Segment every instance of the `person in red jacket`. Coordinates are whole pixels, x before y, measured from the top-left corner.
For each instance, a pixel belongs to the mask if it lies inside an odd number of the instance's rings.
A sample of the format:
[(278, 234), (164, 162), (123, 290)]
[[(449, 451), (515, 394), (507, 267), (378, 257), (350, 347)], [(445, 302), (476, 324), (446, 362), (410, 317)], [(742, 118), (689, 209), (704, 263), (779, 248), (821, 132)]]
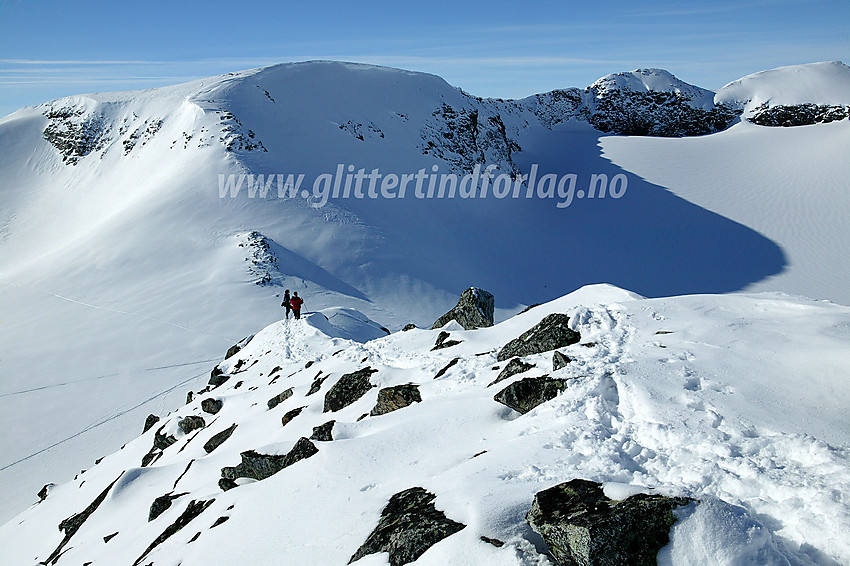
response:
[(295, 319), (298, 320), (300, 319), (300, 314), (301, 308), (304, 302), (298, 295), (297, 291), (293, 293), (293, 296), (290, 300), (290, 305), (292, 309)]

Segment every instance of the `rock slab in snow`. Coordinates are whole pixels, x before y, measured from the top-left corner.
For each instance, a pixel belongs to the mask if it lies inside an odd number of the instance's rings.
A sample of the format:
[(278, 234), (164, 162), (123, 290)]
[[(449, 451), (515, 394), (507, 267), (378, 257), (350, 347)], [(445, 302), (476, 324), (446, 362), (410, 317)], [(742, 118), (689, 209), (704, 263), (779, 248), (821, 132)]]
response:
[(547, 375), (535, 378), (524, 378), (509, 385), (494, 396), (494, 400), (507, 406), (523, 414), (527, 413), (539, 405), (551, 400), (566, 389), (568, 380), (552, 378)]
[(658, 552), (668, 543), (670, 530), (676, 520), (673, 509), (692, 502), (690, 498), (678, 497), (673, 498), (652, 494), (636, 494), (622, 501), (611, 500), (604, 495), (601, 484), (581, 479), (575, 479), (537, 493), (526, 521), (545, 541), (558, 564), (564, 566), (600, 566), (628, 564), (638, 566), (656, 566)]
[(342, 376), (326, 394), (323, 412), (335, 412), (355, 402), (359, 399), (374, 386), (370, 381), (370, 376), (378, 371), (368, 367), (362, 369)]
[(242, 462), (234, 467), (224, 467), (221, 471), (223, 480), (230, 480), (230, 482), (220, 482), (221, 486), (235, 487), (235, 484), (229, 483), (241, 477), (262, 480), (299, 461), (315, 455), (318, 451), (316, 447), (309, 439), (302, 437), (296, 443), (290, 452), (285, 455), (265, 455), (252, 450), (241, 453)]
[(350, 564), (368, 555), (387, 551), (389, 562), (392, 566), (400, 566), (414, 561), (433, 545), (447, 537), (463, 529), (465, 525), (447, 518), (444, 513), (436, 509), (433, 502), (436, 496), (420, 487), (413, 487), (392, 496), (383, 511), (378, 524), (364, 543), (350, 559)]
[(498, 361), (504, 361), (513, 357), (520, 357), (550, 351), (580, 342), (580, 334), (568, 327), (569, 318), (566, 314), (554, 313), (543, 318), (539, 323), (519, 337), (507, 343), (497, 355)]
[(385, 414), (408, 406), (415, 402), (421, 402), (421, 397), (418, 386), (414, 384), (405, 384), (381, 389), (378, 393), (378, 398), (375, 406), (370, 413), (371, 417)]

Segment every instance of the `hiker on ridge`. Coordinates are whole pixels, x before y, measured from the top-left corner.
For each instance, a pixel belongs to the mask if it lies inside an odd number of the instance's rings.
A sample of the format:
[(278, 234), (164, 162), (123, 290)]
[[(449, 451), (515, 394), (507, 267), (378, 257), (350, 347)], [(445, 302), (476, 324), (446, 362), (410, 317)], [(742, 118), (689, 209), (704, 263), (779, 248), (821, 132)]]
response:
[(281, 306), (285, 307), (285, 317), (288, 321), (292, 307), (290, 303), (290, 290), (286, 289), (284, 294), (283, 301), (281, 304)]
[(293, 293), (293, 296), (289, 303), (292, 309), (294, 316), (295, 320), (299, 320), (301, 308), (304, 302), (298, 295), (297, 291)]

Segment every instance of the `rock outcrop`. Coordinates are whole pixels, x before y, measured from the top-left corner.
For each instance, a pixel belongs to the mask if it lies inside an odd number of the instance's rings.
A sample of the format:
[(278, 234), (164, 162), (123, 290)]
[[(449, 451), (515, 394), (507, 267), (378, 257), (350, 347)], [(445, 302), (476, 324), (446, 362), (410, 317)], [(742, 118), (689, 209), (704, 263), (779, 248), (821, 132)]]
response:
[(236, 344), (230, 347), (227, 351), (225, 355), (225, 360), (231, 357), (243, 349), (250, 341), (253, 337), (253, 335), (244, 338)]
[(293, 393), (293, 388), (289, 388), (277, 395), (276, 395), (267, 401), (267, 405), (269, 410), (274, 408), (281, 403), (292, 397)]
[(207, 384), (214, 388), (218, 387), (230, 379), (231, 375), (224, 373), (217, 365), (211, 372), (211, 377)]
[(318, 441), (328, 442), (333, 440), (332, 432), (336, 421), (334, 419), (313, 428), (313, 431), (310, 439)]
[(493, 399), (523, 414), (527, 413), (536, 407), (554, 398), (560, 393), (566, 389), (568, 380), (552, 378), (546, 375), (535, 378), (525, 378), (512, 383), (495, 395)]
[(178, 426), (184, 434), (188, 434), (195, 430), (203, 428), (206, 426), (205, 420), (199, 416), (190, 415), (178, 421)]
[(511, 377), (514, 375), (525, 372), (535, 367), (534, 364), (524, 362), (518, 358), (513, 358), (508, 363), (500, 372), (495, 380), (488, 385), (488, 387)]
[(408, 406), (415, 402), (421, 402), (421, 397), (418, 386), (414, 384), (405, 384), (396, 386), (380, 389), (375, 407), (371, 410), (370, 415), (375, 416), (382, 415)]
[(553, 372), (564, 367), (572, 361), (569, 357), (556, 350), (553, 354)]
[(146, 418), (143, 429), (143, 433), (147, 432), (151, 428), (161, 419), (156, 414), (149, 414)]
[(507, 344), (501, 349), (497, 356), (498, 361), (504, 361), (513, 357), (521, 357), (553, 350), (571, 345), (580, 342), (580, 334), (568, 327), (569, 318), (566, 314), (554, 313), (545, 317), (535, 326)]
[[(309, 439), (301, 437), (287, 455), (265, 455), (252, 450), (241, 453), (242, 462), (234, 467), (225, 467), (221, 469), (222, 479), (219, 483), (225, 490), (235, 486), (235, 480), (242, 477), (258, 480), (262, 480), (269, 477), (301, 460), (311, 457), (317, 453), (318, 449)], [(222, 481), (229, 480), (229, 482)]]
[(335, 412), (353, 403), (359, 399), (372, 388), (375, 387), (370, 381), (370, 376), (378, 371), (368, 367), (362, 369), (342, 376), (326, 394), (323, 412)]
[(188, 494), (186, 493), (173, 494), (169, 493), (158, 497), (154, 500), (149, 509), (148, 522), (151, 522), (172, 506), (172, 501)]
[(433, 351), (450, 347), (457, 345), (461, 343), (461, 341), (455, 340), (449, 340), (450, 333), (445, 331), (441, 331), (438, 335), (435, 345), (432, 349)]
[(465, 525), (447, 518), (444, 513), (436, 509), (433, 502), (436, 496), (420, 487), (413, 487), (392, 496), (383, 511), (378, 524), (364, 543), (350, 559), (350, 564), (368, 555), (380, 552), (388, 552), (391, 566), (401, 566), (416, 560), (433, 545), (447, 537), (463, 529)]
[(228, 428), (216, 434), (205, 443), (203, 447), (206, 452), (210, 453), (213, 451), (226, 441), (230, 437), (237, 427), (235, 423)]
[(137, 559), (132, 566), (138, 566), (151, 551), (185, 526), (210, 506), (216, 500), (210, 499), (211, 500), (202, 501), (191, 500), (185, 511), (155, 539)]
[(223, 401), (213, 398), (208, 398), (201, 401), (201, 409), (205, 412), (211, 414), (216, 414), (220, 411), (223, 406)]
[(295, 408), (289, 411), (281, 418), (282, 426), (285, 426), (301, 413), (307, 406), (303, 406)]
[(604, 495), (601, 484), (581, 479), (575, 479), (537, 493), (526, 519), (532, 529), (542, 536), (559, 566), (596, 566), (628, 564), (638, 566), (656, 566), (657, 554), (669, 541), (669, 532), (676, 520), (673, 510), (679, 506), (686, 505), (694, 500), (681, 497), (671, 498), (658, 495), (636, 494), (622, 501), (611, 500)]
[(475, 287), (471, 287), (463, 291), (456, 306), (437, 320), (431, 329), (441, 328), (452, 320), (457, 321), (464, 329), (469, 330), (485, 327), (494, 326), (494, 296), (489, 292)]

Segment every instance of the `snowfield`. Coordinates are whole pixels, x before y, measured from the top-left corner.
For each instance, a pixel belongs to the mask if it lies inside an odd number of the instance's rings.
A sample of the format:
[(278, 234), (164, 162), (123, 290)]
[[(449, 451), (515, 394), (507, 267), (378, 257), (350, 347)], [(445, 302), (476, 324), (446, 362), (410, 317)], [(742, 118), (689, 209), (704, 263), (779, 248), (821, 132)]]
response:
[[(690, 496), (702, 502), (679, 509), (670, 544), (659, 553), (659, 564), (833, 564), (850, 562), (848, 541), (850, 477), (846, 344), (850, 331), (850, 307), (774, 294), (645, 299), (610, 286), (591, 286), (490, 327), (466, 332), (451, 322), (445, 329), (461, 344), (431, 352), (439, 331), (416, 329), (374, 339), (374, 325), (352, 312), (311, 313), (303, 321), (278, 321), (257, 334), (246, 347), (220, 366), (234, 377), (164, 418), (150, 430), (69, 483), (54, 487), (46, 499), (0, 528), (4, 565), (43, 561), (63, 538), (55, 525), (84, 508), (118, 477), (103, 502), (70, 541), (57, 563), (132, 564), (158, 535), (183, 512), (190, 500), (215, 500), (210, 507), (147, 555), (144, 563), (205, 564), (264, 563), (345, 564), (370, 533), (391, 494), (418, 485), (437, 495), (436, 507), (467, 527), (429, 549), (416, 564), (550, 564), (541, 542), (523, 522), (535, 493), (575, 477), (604, 482), (609, 496), (622, 498), (638, 491)], [(560, 350), (574, 361), (552, 372), (552, 351), (523, 358), (536, 367), (495, 385), (496, 354), (503, 345), (554, 312), (567, 313), (582, 342)], [(217, 484), (222, 467), (238, 464), (240, 451), (282, 454), (328, 419), (334, 419), (333, 441), (314, 441), (319, 452), (261, 481), (239, 480), (240, 486), (223, 493)], [(570, 379), (566, 392), (523, 415), (494, 401), (493, 395), (513, 380), (545, 374)], [(342, 410), (323, 414), (324, 397), (340, 375), (365, 367), (377, 370), (370, 379), (375, 388)], [(418, 383), (422, 401), (388, 414), (364, 417), (375, 404), (379, 387)], [(138, 467), (158, 429), (177, 438), (151, 466)], [(148, 523), (148, 509), (155, 498), (170, 492), (181, 494), (163, 514)], [(207, 427), (184, 436), (176, 422), (189, 415), (203, 416)], [(236, 422), (232, 436), (208, 455), (202, 445)], [(200, 400), (210, 397), (224, 402), (215, 416), (201, 411)], [(270, 410), (265, 402), (289, 387), (295, 394)], [(359, 564), (386, 564), (386, 554), (360, 559)], [(304, 409), (283, 427), (280, 417), (298, 406)], [(501, 549), (479, 540), (482, 535), (505, 542)], [(437, 379), (434, 375), (456, 357), (460, 360)], [(318, 392), (308, 395), (318, 376), (325, 377)], [(230, 519), (207, 531), (220, 516)]]
[[(431, 548), (417, 563), (547, 564), (542, 542), (523, 521), (536, 492), (575, 477), (604, 482), (609, 493), (624, 495), (640, 489), (701, 499), (683, 514), (659, 560), (666, 564), (848, 564), (848, 367), (850, 360), (850, 269), (850, 119), (792, 127), (762, 127), (748, 120), (754, 113), (798, 105), (850, 112), (850, 68), (838, 61), (785, 67), (745, 77), (715, 92), (685, 83), (661, 68), (606, 75), (586, 89), (555, 91), (515, 101), (476, 98), (432, 75), (350, 63), (315, 61), (254, 69), (146, 91), (79, 95), (20, 110), (0, 120), (0, 522), (0, 564), (27, 564), (47, 558), (63, 538), (56, 525), (93, 502), (114, 481), (102, 504), (70, 542), (58, 563), (132, 564), (192, 500), (217, 500), (189, 526), (152, 551), (146, 564), (249, 561), (342, 564), (362, 545), (391, 494), (419, 485), (437, 494), (436, 507), (468, 527)], [(401, 174), (427, 169), (467, 174), (476, 163), (497, 165), (500, 172), (575, 174), (583, 191), (594, 173), (629, 180), (623, 198), (579, 198), (559, 209), (555, 198), (333, 199), (320, 209), (301, 197), (220, 197), (219, 176), (304, 173), (306, 184), (341, 165)], [(574, 362), (552, 374), (575, 378), (563, 394), (523, 416), (494, 401), (495, 351), (552, 312), (567, 313), (586, 344), (565, 349)], [(221, 468), (236, 465), (245, 449), (283, 455), (326, 420), (320, 401), (337, 377), (368, 365), (376, 369), (369, 394), (337, 414), (333, 442), (317, 442), (319, 453), (261, 482), (222, 492), (217, 484)], [(399, 331), (408, 322), (427, 329), (472, 284), (495, 294), (497, 327), (472, 331), (447, 328), (462, 344), (431, 353), (437, 331)], [(590, 113), (611, 112), (609, 123), (639, 127), (650, 118), (691, 125), (718, 105), (741, 116), (716, 133), (687, 137), (618, 136), (593, 129)], [(199, 413), (199, 399), (184, 406), (187, 390), (200, 391), (226, 348), (257, 332), (247, 348), (221, 365), (229, 371), (240, 358), (249, 366), (213, 393), (225, 407), (189, 436), (177, 431), (177, 417)], [(423, 401), (390, 414), (365, 418), (381, 386), (419, 383)], [(286, 287), (306, 298), (304, 321), (282, 323), (281, 294)], [(163, 423), (178, 441), (150, 466), (138, 467)], [(157, 521), (146, 522), (150, 501), (172, 490), (185, 493)], [(232, 437), (210, 455), (202, 449), (206, 440), (238, 422)], [(532, 356), (534, 376), (553, 372), (550, 353)], [(149, 413), (169, 417), (133, 441)], [(265, 402), (290, 386), (294, 395), (271, 411)], [(306, 395), (319, 371), (330, 377), (317, 394)], [(35, 494), (48, 482), (58, 484), (42, 503)], [(307, 407), (283, 428), (282, 412)], [(209, 535), (205, 529), (223, 515), (233, 517)], [(480, 535), (507, 542), (502, 549), (480, 541)], [(433, 377), (454, 358), (460, 358), (442, 377)], [(358, 563), (386, 563), (375, 554)], [(282, 367), (273, 386), (268, 372)]]

